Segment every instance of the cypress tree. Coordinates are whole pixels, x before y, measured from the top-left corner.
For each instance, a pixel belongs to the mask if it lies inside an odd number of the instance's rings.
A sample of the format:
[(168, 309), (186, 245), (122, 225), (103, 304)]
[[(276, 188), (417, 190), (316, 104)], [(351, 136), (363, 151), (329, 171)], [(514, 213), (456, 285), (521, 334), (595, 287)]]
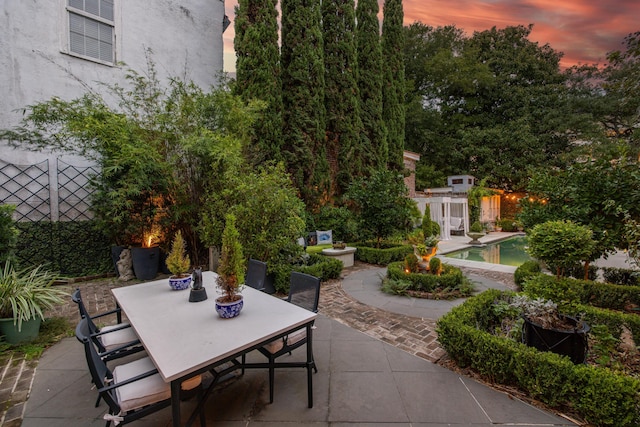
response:
[(256, 121), (251, 145), (247, 147), (246, 154), (249, 161), (255, 165), (262, 163), (266, 160), (281, 158), (282, 124), (282, 88), (279, 58), (277, 13), (276, 6), (277, 0), (240, 0), (235, 9), (235, 32), (234, 45), (236, 53), (236, 83), (233, 90), (246, 101), (258, 98), (266, 103), (265, 110), (261, 118)]
[(397, 170), (403, 170), (404, 131), (405, 125), (404, 95), (405, 79), (403, 51), (404, 47), (403, 16), (402, 0), (385, 0), (383, 10), (384, 16), (382, 30), (382, 51), (384, 59), (383, 106), (383, 116), (387, 132), (387, 139), (389, 152), (388, 167)]
[(358, 100), (356, 46), (355, 41), (355, 6), (353, 0), (322, 1), (322, 14), (325, 78), (326, 144), (330, 175), (330, 196), (340, 195), (345, 191), (353, 177), (362, 175), (363, 163), (366, 154), (361, 142), (362, 124), (359, 114)]
[(358, 78), (360, 117), (363, 124), (364, 143), (368, 145), (368, 149), (373, 153), (372, 166), (377, 169), (386, 167), (388, 159), (388, 149), (385, 128), (382, 114), (383, 108), (382, 88), (383, 80), (382, 52), (380, 38), (380, 30), (378, 16), (379, 8), (377, 0), (358, 0), (356, 13), (357, 21), (356, 39), (358, 68)]
[(308, 208), (313, 208), (327, 192), (329, 178), (325, 147), (324, 73), (320, 0), (282, 0), (282, 45), (281, 52), (283, 107), (283, 143), (282, 152), (289, 172), (293, 180)]

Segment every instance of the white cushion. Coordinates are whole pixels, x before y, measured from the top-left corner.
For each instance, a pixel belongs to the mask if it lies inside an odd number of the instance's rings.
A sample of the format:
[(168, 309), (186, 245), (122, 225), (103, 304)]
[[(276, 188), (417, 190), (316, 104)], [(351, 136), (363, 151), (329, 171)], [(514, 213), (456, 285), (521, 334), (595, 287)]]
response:
[(107, 351), (112, 350), (130, 342), (138, 340), (138, 337), (132, 327), (128, 327), (120, 330), (114, 330), (122, 325), (113, 325), (101, 328), (100, 332), (109, 332), (99, 336), (100, 341)]
[(462, 218), (458, 217), (451, 217), (450, 220), (451, 227), (454, 229), (459, 229), (462, 224)]
[[(148, 405), (169, 398), (171, 395), (170, 383), (165, 383), (160, 375), (158, 373), (124, 386), (116, 388), (117, 398), (121, 408), (122, 413)], [(117, 366), (113, 371), (113, 379), (116, 384), (144, 373), (155, 369), (155, 366), (149, 357), (145, 357), (132, 362)], [(181, 385), (181, 389), (186, 391), (191, 390), (201, 385), (202, 375), (197, 375), (184, 381)]]
[(306, 338), (306, 328), (297, 331), (285, 337), (271, 342), (263, 347), (272, 354), (276, 353), (281, 350), (284, 346), (286, 340), (287, 345), (292, 345)]
[(329, 230), (325, 231), (316, 231), (317, 237), (317, 243), (318, 245), (325, 244), (332, 244), (332, 230)]
[[(116, 388), (117, 399), (123, 413), (154, 403), (167, 399), (171, 397), (170, 383), (166, 383), (158, 373), (124, 386)], [(132, 362), (117, 366), (113, 371), (114, 380), (116, 384), (144, 373), (155, 369), (153, 362), (147, 357)]]

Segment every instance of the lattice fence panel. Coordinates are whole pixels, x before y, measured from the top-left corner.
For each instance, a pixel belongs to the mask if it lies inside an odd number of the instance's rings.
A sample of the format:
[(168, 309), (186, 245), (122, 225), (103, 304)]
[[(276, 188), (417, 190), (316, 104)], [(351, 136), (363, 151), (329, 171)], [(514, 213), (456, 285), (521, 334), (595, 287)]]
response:
[(88, 185), (90, 178), (98, 173), (98, 169), (94, 167), (79, 167), (68, 164), (58, 159), (57, 163), (58, 177), (58, 191), (59, 219), (62, 221), (69, 221), (86, 220), (94, 218), (90, 209), (90, 197), (93, 192)]
[(40, 163), (32, 165), (14, 165), (0, 160), (0, 203), (12, 204), (16, 206), (15, 216), (18, 221), (36, 221), (51, 220), (49, 171), (48, 160)]

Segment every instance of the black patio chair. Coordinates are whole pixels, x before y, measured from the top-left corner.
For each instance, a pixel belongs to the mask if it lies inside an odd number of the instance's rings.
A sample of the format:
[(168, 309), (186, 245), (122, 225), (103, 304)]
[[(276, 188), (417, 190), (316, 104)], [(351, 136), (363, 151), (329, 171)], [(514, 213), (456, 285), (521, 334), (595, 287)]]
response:
[[(298, 272), (292, 272), (290, 278), (290, 290), (286, 301), (311, 311), (317, 313), (318, 309), (321, 282), (320, 278), (307, 274)], [(293, 350), (307, 343), (307, 332), (305, 327), (288, 335), (277, 339), (258, 349), (264, 355), (268, 358), (269, 372), (269, 383), (270, 403), (273, 403), (274, 385), (275, 369), (277, 366), (276, 359), (287, 353), (291, 354)], [(317, 368), (312, 354), (311, 368), (317, 373)]]
[[(107, 366), (89, 337), (80, 337), (84, 346), (86, 358), (92, 381), (97, 387), (99, 395), (98, 400), (103, 399), (109, 407), (108, 413), (104, 415), (107, 427), (113, 422), (117, 425), (123, 425), (165, 408), (171, 405), (171, 389), (170, 384), (165, 382), (158, 372), (150, 358), (145, 357), (117, 366), (111, 371)], [(201, 396), (201, 376), (199, 375), (182, 383), (182, 390), (190, 390), (197, 387)], [(205, 425), (204, 412), (200, 411), (201, 424)], [(85, 317), (81, 322), (87, 322)]]
[(265, 290), (265, 282), (267, 274), (267, 263), (254, 259), (250, 259), (248, 263), (247, 270), (245, 277), (245, 285), (246, 285), (258, 290), (263, 291)]
[[(86, 322), (82, 323), (83, 330), (79, 332), (91, 339), (97, 347), (100, 355), (105, 361), (109, 361), (135, 353), (142, 351), (143, 348), (138, 337), (129, 323), (122, 323), (121, 312), (120, 307), (97, 315), (90, 316), (82, 299), (80, 289), (78, 288), (72, 293), (72, 299), (78, 306), (81, 320), (86, 318)], [(95, 319), (99, 319), (112, 314), (116, 314), (118, 322), (116, 325), (110, 325), (98, 328), (94, 321)]]

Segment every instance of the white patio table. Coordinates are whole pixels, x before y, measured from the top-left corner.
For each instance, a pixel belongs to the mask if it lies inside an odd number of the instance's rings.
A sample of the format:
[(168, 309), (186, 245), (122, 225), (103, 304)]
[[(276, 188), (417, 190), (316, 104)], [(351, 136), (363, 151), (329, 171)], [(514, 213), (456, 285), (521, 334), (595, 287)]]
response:
[[(308, 406), (312, 408), (312, 326), (317, 314), (275, 297), (249, 287), (243, 289), (244, 306), (239, 316), (231, 319), (221, 319), (215, 310), (216, 287), (215, 283), (216, 273), (203, 271), (203, 283), (209, 299), (199, 302), (189, 302), (189, 291), (171, 291), (167, 280), (152, 281), (125, 287), (112, 289), (113, 294), (136, 332), (163, 379), (171, 384), (173, 426), (180, 426), (180, 396), (181, 384), (184, 380), (207, 371), (217, 374), (213, 369), (234, 360), (233, 370), (244, 367), (236, 361), (241, 356), (277, 338), (303, 328), (307, 328), (307, 361), (296, 365), (307, 367), (308, 397)], [(253, 368), (267, 366), (255, 363), (247, 366)], [(209, 395), (209, 389), (202, 401)], [(195, 411), (190, 421), (196, 416)]]

